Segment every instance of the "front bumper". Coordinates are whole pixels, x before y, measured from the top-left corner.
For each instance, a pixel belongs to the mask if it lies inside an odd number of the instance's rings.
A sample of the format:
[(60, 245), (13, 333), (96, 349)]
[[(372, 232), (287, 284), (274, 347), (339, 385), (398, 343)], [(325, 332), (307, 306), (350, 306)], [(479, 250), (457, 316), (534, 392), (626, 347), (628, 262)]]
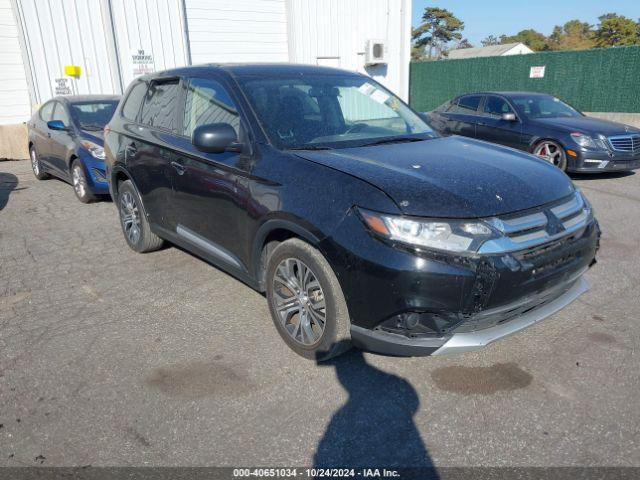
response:
[[(578, 232), (558, 240), (522, 251), (474, 257), (434, 256), (401, 249), (372, 237), (359, 224), (360, 220), (348, 218), (324, 250), (340, 281), (350, 314), (352, 340), (356, 346), (369, 351), (398, 356), (420, 356), (473, 350), (542, 320), (571, 302), (587, 289), (582, 275), (594, 262), (599, 239), (599, 227), (594, 219)], [(408, 315), (419, 315), (419, 331), (408, 325)]]
[(106, 195), (110, 193), (105, 170), (105, 161), (103, 160), (97, 159), (88, 153), (81, 156), (85, 169), (85, 174), (90, 192), (96, 195)]
[[(522, 330), (540, 321), (557, 312), (571, 303), (588, 290), (588, 282), (580, 276), (574, 280), (557, 296), (522, 314), (503, 323), (477, 331), (456, 333), (438, 338), (410, 339), (404, 336), (366, 329), (355, 326), (351, 326), (351, 335), (354, 345), (365, 350), (389, 355), (404, 356), (416, 356), (441, 355), (463, 353), (478, 350), (493, 342)], [(504, 307), (498, 310), (517, 308), (518, 305)], [(482, 315), (491, 315), (500, 313), (488, 311)]]
[(615, 152), (608, 152), (588, 151), (584, 150), (579, 152), (579, 157), (568, 164), (567, 170), (570, 172), (595, 173), (615, 171), (628, 171), (640, 169), (640, 154), (635, 154)]

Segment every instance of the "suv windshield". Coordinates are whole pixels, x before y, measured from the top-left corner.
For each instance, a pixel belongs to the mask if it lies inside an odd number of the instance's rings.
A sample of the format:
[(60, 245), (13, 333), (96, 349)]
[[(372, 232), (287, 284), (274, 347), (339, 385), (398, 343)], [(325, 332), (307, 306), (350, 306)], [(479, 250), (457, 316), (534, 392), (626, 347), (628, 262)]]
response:
[(286, 149), (343, 148), (396, 141), (415, 141), (436, 136), (432, 129), (415, 113), (390, 92), (368, 78), (354, 75), (302, 75), (290, 78), (284, 77), (268, 78), (246, 77), (239, 80), (271, 142), (279, 148)]
[(102, 130), (106, 124), (110, 121), (118, 104), (117, 101), (96, 101), (92, 102), (74, 103), (70, 105), (72, 115), (79, 127), (84, 130)]
[(513, 103), (522, 115), (529, 119), (542, 118), (565, 117), (580, 117), (582, 114), (567, 104), (557, 98), (550, 96), (533, 96), (531, 97), (518, 97), (512, 98)]

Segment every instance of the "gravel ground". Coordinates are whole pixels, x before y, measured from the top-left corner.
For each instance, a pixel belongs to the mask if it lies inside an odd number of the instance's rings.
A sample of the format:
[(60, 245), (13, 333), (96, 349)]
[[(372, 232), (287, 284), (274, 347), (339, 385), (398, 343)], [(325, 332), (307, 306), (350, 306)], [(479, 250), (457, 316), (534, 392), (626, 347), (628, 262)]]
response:
[(272, 325), (264, 296), (176, 247), (141, 256), (126, 247), (112, 202), (83, 205), (76, 200), (71, 187), (58, 180), (36, 181), (27, 162), (0, 162), (0, 466), (73, 465), (309, 466), (313, 465), (560, 466), (584, 465), (640, 466), (640, 384), (638, 348), (640, 341), (640, 254), (640, 174), (575, 178), (595, 207), (604, 234), (598, 264), (586, 275), (593, 288), (576, 302), (544, 322), (475, 353), (445, 358), (393, 358), (353, 352), (323, 366), (301, 359), (287, 349)]

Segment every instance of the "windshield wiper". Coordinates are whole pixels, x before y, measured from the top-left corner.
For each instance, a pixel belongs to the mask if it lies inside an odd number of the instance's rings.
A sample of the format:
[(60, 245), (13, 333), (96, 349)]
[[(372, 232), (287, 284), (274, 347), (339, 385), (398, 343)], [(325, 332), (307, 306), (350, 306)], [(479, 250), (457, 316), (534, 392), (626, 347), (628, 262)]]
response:
[(333, 148), (332, 147), (316, 145), (308, 145), (304, 146), (294, 147), (287, 149), (290, 150), (333, 150)]
[(424, 138), (412, 137), (391, 137), (367, 143), (361, 146), (372, 146), (386, 144), (399, 143), (403, 143), (416, 142), (428, 140)]

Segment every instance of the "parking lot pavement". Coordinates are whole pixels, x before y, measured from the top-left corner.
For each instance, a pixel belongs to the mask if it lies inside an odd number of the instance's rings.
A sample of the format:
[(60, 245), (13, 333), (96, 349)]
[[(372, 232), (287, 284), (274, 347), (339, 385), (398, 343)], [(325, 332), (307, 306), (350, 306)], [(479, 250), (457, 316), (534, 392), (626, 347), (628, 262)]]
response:
[(264, 297), (234, 279), (175, 247), (140, 256), (125, 246), (113, 203), (79, 204), (70, 186), (56, 180), (36, 182), (27, 162), (0, 162), (0, 465), (259, 465), (266, 466), (355, 465), (546, 465), (640, 465), (640, 319), (640, 254), (640, 174), (575, 179), (594, 205), (604, 233), (598, 263), (588, 274), (592, 289), (568, 308), (539, 324), (476, 353), (446, 358), (393, 358), (353, 352), (322, 366), (299, 358), (285, 347), (272, 325)]

